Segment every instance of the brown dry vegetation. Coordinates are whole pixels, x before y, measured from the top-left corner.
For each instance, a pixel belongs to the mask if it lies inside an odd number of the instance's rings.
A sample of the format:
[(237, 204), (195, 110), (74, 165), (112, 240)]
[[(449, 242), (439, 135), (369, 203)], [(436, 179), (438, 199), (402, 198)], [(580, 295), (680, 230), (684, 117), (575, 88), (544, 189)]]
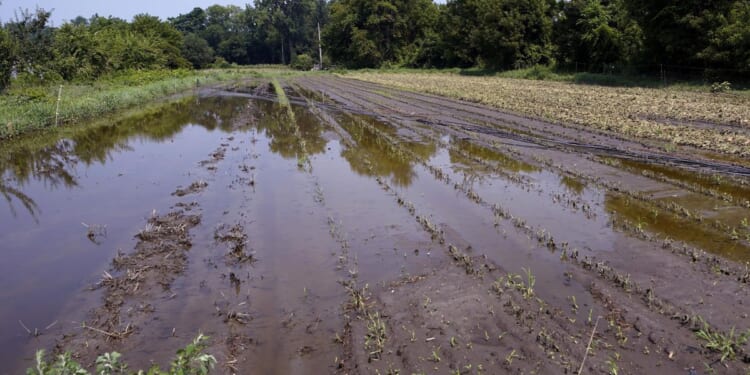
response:
[(629, 137), (646, 138), (733, 154), (750, 155), (750, 136), (747, 129), (750, 124), (750, 98), (743, 95), (717, 94), (668, 88), (664, 89), (607, 87), (548, 81), (539, 81), (494, 77), (471, 77), (440, 73), (421, 74), (378, 73), (346, 73), (346, 77), (377, 83), (402, 89), (440, 95), (489, 105), (506, 110), (551, 121), (584, 126), (599, 130), (615, 132)]

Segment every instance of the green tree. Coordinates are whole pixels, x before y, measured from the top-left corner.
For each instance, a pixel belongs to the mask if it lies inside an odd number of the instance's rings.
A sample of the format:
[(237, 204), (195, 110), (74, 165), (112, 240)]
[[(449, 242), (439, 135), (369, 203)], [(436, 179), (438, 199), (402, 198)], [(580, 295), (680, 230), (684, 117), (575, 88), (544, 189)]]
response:
[(85, 25), (79, 24), (66, 23), (59, 28), (54, 35), (53, 49), (54, 57), (51, 64), (54, 70), (60, 74), (65, 80), (80, 79), (92, 79), (97, 77), (106, 70), (106, 57), (100, 50), (98, 43)]
[(44, 79), (46, 74), (49, 73), (48, 64), (52, 56), (51, 49), (53, 42), (53, 30), (46, 25), (52, 13), (38, 7), (34, 12), (26, 10), (21, 10), (17, 15), (14, 21), (8, 22), (5, 26), (6, 30), (9, 34), (15, 46), (15, 68), (22, 72), (28, 73)]
[(438, 18), (438, 8), (431, 0), (380, 0), (376, 1), (358, 0), (338, 0), (330, 5), (330, 20), (324, 31), (325, 45), (328, 53), (335, 62), (354, 68), (377, 67), (386, 64), (409, 65), (420, 55), (420, 48), (434, 33), (435, 24)]
[(183, 43), (183, 36), (176, 28), (167, 22), (163, 22), (157, 17), (144, 14), (139, 14), (134, 17), (132, 22), (129, 28), (137, 35), (147, 40), (161, 50), (161, 53), (166, 60), (165, 66), (168, 68), (177, 68), (188, 67), (189, 63), (181, 56), (181, 47)]
[(709, 48), (711, 35), (718, 35), (717, 31), (726, 21), (725, 15), (730, 14), (734, 4), (748, 2), (744, 0), (625, 0), (625, 4), (631, 17), (639, 24), (643, 31), (644, 41), (644, 51), (643, 58), (645, 62), (658, 64), (697, 65), (710, 60), (708, 54), (700, 54)]
[(10, 84), (10, 80), (14, 65), (15, 59), (14, 46), (10, 37), (6, 30), (0, 27), (0, 93)]
[(315, 34), (317, 15), (319, 10), (315, 0), (255, 0), (255, 7), (263, 13), (264, 27), (268, 28), (267, 42), (277, 45), (277, 51), (283, 64), (291, 62), (295, 57), (297, 53), (311, 51)]
[(628, 16), (620, 1), (594, 0), (574, 0), (570, 1), (559, 1), (560, 15), (554, 27), (554, 41), (557, 47), (557, 59), (563, 63), (582, 63), (600, 67), (604, 64), (622, 63), (631, 61), (640, 51), (640, 29)]
[(187, 14), (182, 14), (176, 17), (167, 20), (178, 30), (184, 34), (200, 34), (205, 30), (207, 22), (207, 16), (205, 11), (201, 7), (197, 7)]
[(190, 62), (194, 68), (198, 69), (208, 67), (214, 60), (214, 51), (209, 45), (207, 41), (194, 33), (190, 33), (185, 36), (183, 40), (182, 52), (182, 56)]
[(448, 2), (441, 29), (446, 51), (446, 59), (452, 64), (462, 66), (483, 66), (491, 68), (516, 68), (548, 63), (552, 61), (553, 46), (551, 42), (552, 25), (551, 4), (545, 0), (457, 0)]
[(704, 60), (713, 66), (739, 70), (741, 72), (750, 73), (750, 2), (744, 1), (738, 1), (733, 4), (731, 9), (721, 21), (719, 26), (708, 34), (708, 46), (698, 54), (698, 57)]

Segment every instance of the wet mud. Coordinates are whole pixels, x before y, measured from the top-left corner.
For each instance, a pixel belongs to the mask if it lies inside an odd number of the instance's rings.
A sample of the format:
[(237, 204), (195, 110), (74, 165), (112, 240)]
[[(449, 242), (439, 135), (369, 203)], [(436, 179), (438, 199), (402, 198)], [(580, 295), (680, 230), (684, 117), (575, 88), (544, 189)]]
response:
[[(53, 275), (31, 282), (9, 268), (0, 282), (7, 304), (0, 309), (2, 327), (3, 375), (30, 367), (34, 350), (68, 351), (89, 367), (101, 352), (119, 350), (134, 369), (167, 364), (174, 352), (200, 333), (210, 336), (207, 352), (217, 357), (216, 373), (313, 374), (400, 374), (707, 373), (746, 374), (750, 367), (750, 348), (744, 334), (750, 326), (746, 309), (750, 279), (750, 230), (744, 166), (679, 148), (667, 153), (661, 145), (526, 118), (470, 103), (406, 92), (329, 75), (279, 79), (290, 105), (282, 105), (269, 82), (241, 83), (114, 124), (95, 126), (32, 146), (17, 144), (0, 153), (0, 192), (8, 202), (0, 222), (9, 229), (0, 235), (18, 269), (44, 274), (60, 268), (58, 286)], [(66, 262), (34, 262), (20, 253), (36, 251), (35, 257), (55, 259), (40, 243), (56, 241)]]

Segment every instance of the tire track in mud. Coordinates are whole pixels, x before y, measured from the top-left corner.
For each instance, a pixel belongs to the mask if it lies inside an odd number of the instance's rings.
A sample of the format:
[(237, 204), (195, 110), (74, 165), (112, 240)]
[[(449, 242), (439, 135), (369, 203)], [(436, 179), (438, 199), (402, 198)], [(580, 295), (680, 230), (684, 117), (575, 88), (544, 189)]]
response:
[[(490, 121), (484, 121), (477, 123), (472, 123), (470, 118), (460, 117), (463, 121), (455, 121), (456, 115), (455, 111), (446, 113), (446, 108), (461, 112), (466, 112), (470, 115), (475, 114), (470, 111), (465, 111), (466, 106), (482, 112), (479, 116), (485, 116), (485, 120), (493, 120), (492, 113), (499, 113), (490, 109), (474, 106), (470, 103), (457, 104), (447, 99), (400, 91), (362, 82), (353, 82), (340, 79), (335, 81), (334, 87), (341, 88), (335, 84), (342, 84), (355, 91), (349, 91), (348, 94), (357, 96), (359, 85), (367, 87), (365, 91), (369, 96), (376, 95), (385, 99), (394, 101), (398, 104), (421, 109), (424, 113), (431, 113), (428, 117), (443, 116), (447, 126), (468, 134), (486, 134), (486, 128), (496, 125)], [(390, 107), (383, 103), (373, 103), (363, 96), (358, 103), (359, 106), (376, 105), (381, 107), (394, 118), (403, 121), (415, 121), (424, 124), (430, 124), (425, 119), (413, 113), (405, 115), (400, 111), (396, 111), (394, 107)], [(537, 140), (549, 138), (550, 127), (565, 126), (564, 124), (550, 124), (535, 120), (528, 120), (540, 124), (544, 133), (527, 133), (532, 136)], [(650, 149), (644, 144), (631, 142), (632, 144), (626, 142), (625, 148), (631, 151), (636, 150), (646, 152)], [(523, 122), (515, 121), (506, 124), (511, 130), (524, 126)], [(423, 102), (423, 106), (416, 105), (411, 102), (397, 100), (399, 95), (407, 97), (412, 101)], [(382, 89), (394, 93), (393, 95), (383, 96)], [(606, 142), (608, 138), (596, 137), (597, 142)], [(658, 163), (659, 159), (646, 160), (647, 163)], [(465, 127), (467, 121), (472, 124), (470, 130)], [(433, 102), (438, 101), (442, 106), (435, 107)], [(598, 158), (587, 157), (593, 160), (599, 162)], [(335, 96), (330, 90), (326, 92)], [(580, 131), (587, 133), (586, 129)], [(339, 102), (344, 98), (339, 97)]]
[[(463, 265), (464, 268), (470, 273), (474, 272), (471, 266), (471, 258), (459, 252), (456, 247), (452, 245), (448, 245), (448, 251), (456, 261)], [(426, 230), (434, 234), (440, 242), (444, 242), (441, 232), (428, 220), (423, 217), (417, 216), (418, 220), (422, 223), (425, 229)], [(405, 205), (410, 212), (414, 215), (414, 206), (408, 203), (404, 204), (406, 198), (399, 197), (396, 193), (397, 200), (401, 205)], [(378, 179), (378, 182), (385, 185), (382, 185), (386, 191), (390, 191), (390, 187), (381, 179)], [(505, 362), (512, 362), (513, 356), (516, 350), (512, 349), (509, 355), (510, 359)], [(547, 337), (544, 329), (539, 332), (538, 337)], [(486, 330), (483, 334), (487, 335)], [(455, 345), (451, 344), (452, 348)]]
[[(696, 220), (698, 223), (702, 223), (702, 215), (691, 212), (671, 198), (667, 202), (655, 201), (655, 203), (659, 204), (659, 208), (683, 217)], [(732, 226), (724, 223), (720, 220), (714, 219), (711, 223), (721, 234), (733, 237), (743, 236), (742, 232), (749, 232), (744, 236), (750, 238), (750, 227)], [(374, 103), (368, 102), (367, 98), (359, 96), (357, 92), (353, 92), (349, 91), (346, 99), (338, 97), (339, 101), (345, 101), (354, 99), (358, 104), (357, 105), (363, 107)], [(472, 138), (476, 141), (479, 134), (487, 133), (481, 129), (487, 128), (479, 125), (479, 130), (468, 130), (460, 124), (455, 130)], [(405, 119), (402, 115), (390, 115), (392, 120), (397, 120), (403, 124), (412, 121), (426, 123), (418, 118), (414, 119), (413, 113)], [(607, 164), (610, 168), (612, 165), (603, 162), (601, 158), (588, 155), (586, 158), (600, 164)], [(394, 109), (382, 103), (376, 103), (375, 106), (381, 106), (386, 113), (394, 113)], [(649, 197), (640, 195), (630, 194), (644, 201), (650, 201)], [(441, 108), (429, 108), (439, 112), (444, 110)], [(417, 96), (417, 94), (404, 93), (410, 97)], [(616, 192), (623, 190), (620, 188), (609, 189)], [(602, 170), (600, 175), (607, 175), (606, 170)], [(326, 91), (335, 98), (337, 94)], [(410, 104), (399, 100), (398, 104)], [(716, 198), (716, 194), (709, 195), (712, 199)], [(520, 156), (519, 152), (515, 151), (513, 154)], [(390, 95), (386, 98), (394, 98), (395, 96)], [(496, 143), (492, 145), (496, 148), (499, 147)], [(669, 181), (660, 180), (662, 182), (669, 183)], [(678, 185), (672, 185), (676, 187), (683, 188)], [(352, 88), (357, 86), (351, 83)], [(376, 92), (374, 95), (383, 95)], [(338, 83), (343, 80), (337, 80), (337, 85)], [(455, 126), (449, 126), (450, 129)]]
[[(649, 195), (630, 193), (630, 189), (624, 189), (616, 184), (611, 183), (605, 186), (612, 194), (626, 194), (633, 198), (652, 204), (657, 204), (659, 209), (672, 213), (680, 217), (690, 219), (694, 221), (699, 225), (703, 224), (702, 216), (692, 212), (673, 200), (663, 201), (659, 200), (655, 202)], [(724, 236), (733, 240), (738, 236), (742, 236), (742, 233), (749, 230), (748, 228), (734, 227), (724, 224), (721, 220), (715, 219), (710, 222), (712, 227), (717, 230), (716, 234)], [(601, 186), (600, 180), (602, 175), (606, 176), (610, 174), (605, 170), (600, 170), (600, 175), (595, 177), (585, 176), (587, 180), (593, 180), (597, 182), (597, 185)], [(563, 173), (576, 178), (581, 178), (581, 173), (569, 173), (570, 169), (568, 167)], [(541, 159), (535, 155), (532, 159), (544, 166), (549, 166)], [(476, 140), (477, 138), (476, 134), (470, 132), (462, 131), (463, 133)], [(518, 157), (520, 157), (519, 151), (505, 150)], [(352, 95), (347, 95), (347, 99), (357, 95), (349, 93)], [(409, 126), (403, 121), (399, 121), (404, 125)], [(364, 101), (366, 104), (366, 99), (360, 99), (360, 102)], [(338, 100), (344, 100), (340, 96)], [(496, 143), (493, 147), (498, 147)], [(601, 161), (596, 160), (597, 163)], [(631, 189), (633, 185), (631, 182)], [(604, 168), (610, 168), (609, 166)]]
[[(329, 345), (339, 324), (338, 301), (343, 293), (338, 290), (334, 260), (329, 257), (335, 243), (328, 240), (324, 222), (317, 220), (325, 215), (307, 199), (315, 184), (311, 177), (309, 159), (305, 160), (306, 146), (291, 111), (284, 108), (273, 108), (274, 115), (263, 124), (264, 139), (259, 142), (270, 149), (259, 152), (260, 157), (255, 164), (257, 173), (252, 186), (253, 201), (248, 204), (253, 222), (247, 230), (251, 245), (258, 255), (254, 278), (247, 281), (245, 288), (249, 289), (252, 320), (243, 330), (253, 339), (253, 344), (238, 348), (232, 359), (232, 366), (242, 372), (252, 369), (266, 373), (328, 373), (333, 366), (331, 359), (338, 355), (336, 348)], [(294, 152), (296, 161), (289, 160), (290, 155), (272, 156), (274, 147), (278, 148), (276, 152)], [(309, 272), (314, 269), (314, 278)]]
[[(638, 189), (636, 185), (630, 184), (631, 189), (624, 189), (620, 186), (610, 183), (607, 187), (609, 191), (615, 194), (626, 194), (649, 204), (656, 204), (660, 209), (673, 214), (684, 219), (693, 220), (697, 226), (704, 225), (703, 216), (700, 212), (693, 212), (678, 202), (678, 198), (666, 198), (655, 200), (648, 195), (631, 193), (632, 188), (634, 193)], [(714, 234), (723, 236), (734, 241), (740, 240), (741, 243), (745, 239), (750, 238), (750, 226), (742, 226), (727, 224), (726, 221), (737, 221), (735, 210), (731, 211), (722, 210), (725, 219), (714, 218), (709, 222)], [(585, 158), (603, 165), (604, 170), (600, 167), (594, 167), (593, 171), (600, 170), (595, 179), (600, 179), (600, 176), (608, 176), (610, 173), (605, 169), (614, 166), (610, 163), (604, 163), (601, 158), (589, 155), (586, 155)], [(358, 98), (358, 106), (367, 106), (367, 97), (359, 98), (358, 93), (349, 91), (346, 99), (338, 97), (345, 102), (352, 97)], [(483, 133), (480, 129), (479, 133), (466, 130), (459, 127), (455, 130), (472, 138), (476, 141), (479, 138), (478, 135)], [(391, 117), (394, 120), (399, 120), (400, 123), (405, 124), (412, 121), (419, 121), (419, 117), (415, 120), (413, 116), (406, 116), (411, 120), (405, 121), (401, 116)], [(386, 106), (385, 113), (394, 113), (396, 107), (391, 108)], [(522, 157), (518, 151), (508, 150), (509, 152), (517, 157)], [(407, 93), (403, 94), (408, 97), (419, 97), (419, 94)], [(442, 108), (429, 108), (439, 113), (445, 110)], [(684, 195), (685, 190), (683, 190), (680, 199), (684, 200), (690, 198)], [(532, 158), (544, 166), (546, 163), (539, 161), (535, 154)], [(625, 181), (633, 177), (619, 177), (620, 181)], [(568, 175), (577, 177), (581, 173), (568, 173)], [(357, 83), (346, 82), (352, 87), (357, 87)], [(441, 103), (451, 101), (446, 99), (439, 99)], [(724, 203), (721, 201), (716, 201), (716, 207)], [(494, 141), (492, 147), (497, 148), (500, 147)], [(551, 149), (540, 149), (536, 152), (543, 151), (551, 151)], [(394, 98), (398, 95), (388, 95), (387, 98)], [(550, 154), (550, 157), (559, 157), (560, 155)], [(396, 92), (395, 90), (382, 88), (391, 92)], [(638, 174), (637, 178), (643, 178), (642, 174)], [(405, 102), (399, 100), (398, 104), (404, 104)], [(680, 185), (671, 185), (681, 189)], [(336, 80), (337, 84), (344, 80)], [(381, 103), (376, 105), (384, 106), (386, 105)], [(571, 163), (577, 164), (575, 159)], [(484, 109), (485, 113), (491, 110)], [(651, 180), (660, 181), (660, 179), (653, 179)], [(624, 170), (618, 166), (618, 170)], [(669, 183), (669, 181), (661, 181), (661, 182)], [(365, 82), (361, 84), (368, 86)], [(377, 93), (373, 95), (384, 95)], [(714, 208), (713, 212), (718, 211)], [(656, 189), (655, 186), (650, 189)], [(701, 246), (705, 246), (705, 242)], [(453, 105), (458, 107), (458, 104)], [(715, 197), (710, 198), (715, 200)], [(637, 175), (631, 175), (634, 177)], [(336, 96), (335, 92), (333, 95)], [(528, 152), (527, 148), (525, 151)]]
[[(405, 207), (408, 211), (422, 227), (425, 232), (429, 233), (433, 240), (442, 245), (444, 250), (463, 271), (462, 275), (475, 275), (482, 272), (474, 267), (474, 258), (462, 253), (457, 247), (451, 244), (447, 244), (442, 232), (424, 216), (420, 216), (413, 205), (405, 204), (405, 200), (388, 185), (381, 177), (376, 178), (378, 183), (385, 192), (393, 196), (398, 204)], [(360, 290), (356, 289), (356, 284), (350, 284), (349, 287), (352, 298), (355, 302), (354, 306), (350, 306), (350, 310), (355, 310), (360, 309), (359, 314), (359, 319), (365, 319), (368, 327), (366, 334), (361, 321), (358, 325), (355, 321), (352, 328), (345, 331), (348, 335), (347, 340), (351, 346), (364, 344), (365, 348), (367, 348), (367, 340), (372, 339), (372, 325), (376, 325), (381, 320), (379, 311), (370, 311), (385, 308), (377, 301), (370, 301), (366, 287)], [(401, 367), (398, 362), (402, 365), (406, 365), (406, 369), (416, 369), (421, 365), (414, 363), (407, 363), (408, 360), (399, 361), (398, 358), (393, 358), (394, 353), (393, 349), (388, 350), (381, 348), (375, 352), (371, 352), (366, 356), (358, 356), (352, 353), (355, 364), (370, 364), (366, 368), (370, 371), (374, 370), (395, 371)], [(541, 358), (537, 359), (537, 354), (533, 348), (519, 348), (518, 354), (515, 349), (509, 349), (513, 353), (505, 365), (506, 369), (512, 369), (511, 364), (515, 355), (522, 360), (528, 360), (532, 362), (540, 361), (536, 363), (533, 363), (532, 367), (543, 368), (549, 370), (557, 367), (550, 364), (540, 364), (545, 361)], [(517, 324), (526, 320), (530, 321), (539, 319), (539, 316), (533, 317), (520, 317), (523, 313), (522, 308), (517, 303), (513, 301), (512, 297), (508, 297), (507, 305), (512, 307), (511, 311), (519, 317), (516, 321)], [(399, 284), (405, 285), (430, 277), (428, 276), (415, 276), (392, 282), (390, 287), (394, 287)], [(398, 346), (408, 346), (403, 342), (398, 343), (399, 334), (399, 328), (392, 328), (388, 332), (389, 336), (393, 335), (390, 340), (396, 340)], [(441, 355), (461, 357), (460, 353), (461, 349), (456, 349), (458, 354), (446, 349)], [(568, 361), (563, 353), (560, 361), (569, 369), (572, 362)], [(525, 333), (520, 329), (516, 329), (510, 334), (513, 336), (521, 336)], [(344, 142), (350, 148), (357, 148), (349, 138), (341, 137), (348, 140)], [(496, 271), (496, 267), (485, 264), (485, 270)], [(547, 336), (549, 340), (548, 345), (555, 348), (556, 344), (552, 340), (551, 336)], [(484, 366), (496, 365), (500, 361), (490, 360)], [(555, 334), (559, 339), (564, 339), (565, 335), (560, 334), (555, 330)], [(375, 353), (378, 360), (389, 358), (384, 361), (379, 361), (373, 362), (373, 356)], [(390, 314), (384, 317), (389, 323), (393, 323)], [(452, 366), (460, 365), (461, 361), (450, 361)], [(507, 324), (503, 326), (512, 330), (516, 325)], [(411, 331), (412, 338), (416, 337), (416, 332), (419, 328)], [(363, 343), (357, 338), (366, 337), (365, 342)], [(467, 360), (470, 355), (464, 354), (462, 359)], [(501, 339), (508, 331), (497, 336)], [(471, 362), (467, 362), (463, 364), (471, 367)], [(335, 126), (340, 131), (345, 131), (339, 126)], [(474, 366), (478, 364), (481, 370), (482, 365), (474, 362)], [(467, 332), (463, 332), (466, 337), (470, 334)], [(528, 308), (529, 307), (528, 303), (523, 306)], [(342, 367), (345, 367), (346, 363), (342, 363)], [(351, 353), (357, 350), (350, 349)], [(378, 307), (373, 307), (373, 305), (381, 305)], [(485, 329), (484, 334), (489, 335)], [(441, 276), (445, 271), (440, 271)], [(432, 369), (437, 371), (437, 366)], [(480, 256), (475, 259), (481, 259)], [(402, 356), (399, 353), (397, 357)], [(528, 328), (532, 331), (535, 329)], [(415, 338), (410, 341), (414, 342)], [(455, 340), (454, 336), (451, 340)], [(412, 358), (415, 362), (416, 358)], [(557, 350), (559, 353), (559, 346)]]
[[(627, 280), (626, 276), (616, 273), (612, 275), (610, 272), (611, 268), (607, 268), (605, 264), (600, 263), (596, 265), (596, 269), (603, 269), (603, 271), (596, 271), (602, 274), (606, 274), (610, 273), (611, 280), (610, 280), (613, 285), (616, 286), (620, 283), (620, 288), (622, 288), (623, 282)], [(594, 269), (594, 264), (592, 261), (588, 261), (584, 260), (584, 264), (583, 268)], [(594, 288), (592, 285), (591, 291), (592, 295), (601, 296), (603, 295), (599, 290), (602, 288)], [(647, 289), (648, 297), (650, 301), (649, 304), (653, 303), (654, 300), (653, 291), (652, 289)], [(695, 341), (689, 334), (686, 339), (693, 339), (687, 341)], [(628, 294), (622, 297), (626, 298), (624, 299), (629, 299)], [(674, 352), (670, 352), (673, 354), (669, 354), (670, 359), (674, 354)], [(632, 286), (628, 280), (625, 284)], [(605, 304), (611, 307), (611, 302)], [(646, 313), (647, 313), (652, 310), (647, 310)], [(607, 276), (603, 279), (607, 280)], [(683, 340), (685, 336), (683, 333)]]
[[(486, 107), (469, 102), (462, 102), (458, 105), (456, 101), (427, 94), (421, 94), (398, 90), (363, 81), (339, 79), (335, 83), (342, 85), (347, 85), (353, 89), (362, 91), (417, 108), (421, 108), (413, 101), (433, 105), (440, 102), (439, 108), (450, 108), (454, 111), (449, 116), (456, 118), (456, 111), (472, 116), (471, 120), (465, 117), (460, 117), (465, 121), (469, 121), (473, 126), (461, 121), (460, 126), (470, 126), (473, 131), (492, 135), (490, 128), (496, 127), (498, 121), (502, 123), (501, 127), (508, 130), (500, 130), (494, 134), (504, 138), (515, 139), (532, 144), (539, 144), (546, 147), (555, 146), (568, 146), (579, 151), (587, 151), (604, 156), (614, 156), (658, 164), (669, 163), (699, 169), (704, 168), (713, 172), (731, 174), (742, 176), (750, 176), (750, 168), (712, 158), (704, 158), (699, 156), (703, 150), (697, 150), (687, 146), (681, 146), (689, 157), (674, 156), (653, 150), (663, 148), (665, 143), (652, 140), (634, 140), (614, 133), (562, 123), (552, 123), (520, 115)], [(445, 123), (435, 122), (422, 118), (421, 120), (433, 125), (455, 125), (456, 123), (449, 120)], [(410, 101), (399, 101), (397, 96), (406, 96)], [(519, 132), (520, 127), (528, 130)], [(395, 94), (390, 96), (385, 92)]]

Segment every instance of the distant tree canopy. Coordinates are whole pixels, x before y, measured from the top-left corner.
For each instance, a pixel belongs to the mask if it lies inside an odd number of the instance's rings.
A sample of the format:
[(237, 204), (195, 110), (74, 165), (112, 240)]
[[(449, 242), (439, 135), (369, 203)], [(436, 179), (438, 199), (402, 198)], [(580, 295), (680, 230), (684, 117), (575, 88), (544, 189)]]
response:
[(128, 69), (182, 68), (186, 67), (201, 68), (224, 64), (292, 63), (299, 68), (308, 68), (311, 60), (318, 64), (318, 25), (322, 28), (323, 49), (327, 60), (336, 65), (354, 68), (392, 66), (427, 67), (476, 67), (506, 69), (545, 64), (596, 66), (616, 65), (638, 67), (662, 64), (732, 70), (746, 75), (750, 73), (750, 0), (448, 0), (444, 5), (428, 0), (254, 0), (252, 4), (197, 8), (164, 21), (146, 14), (135, 16), (131, 21), (95, 15), (88, 18), (80, 16), (55, 28), (49, 26), (50, 12), (43, 9), (23, 10), (0, 27), (0, 90), (7, 85), (13, 72), (41, 80), (89, 80), (111, 72)]
[(325, 40), (328, 53), (333, 60), (352, 68), (378, 67), (384, 64), (414, 65), (422, 47), (434, 33), (438, 14), (438, 9), (431, 0), (340, 0), (331, 2), (330, 19), (325, 32)]

